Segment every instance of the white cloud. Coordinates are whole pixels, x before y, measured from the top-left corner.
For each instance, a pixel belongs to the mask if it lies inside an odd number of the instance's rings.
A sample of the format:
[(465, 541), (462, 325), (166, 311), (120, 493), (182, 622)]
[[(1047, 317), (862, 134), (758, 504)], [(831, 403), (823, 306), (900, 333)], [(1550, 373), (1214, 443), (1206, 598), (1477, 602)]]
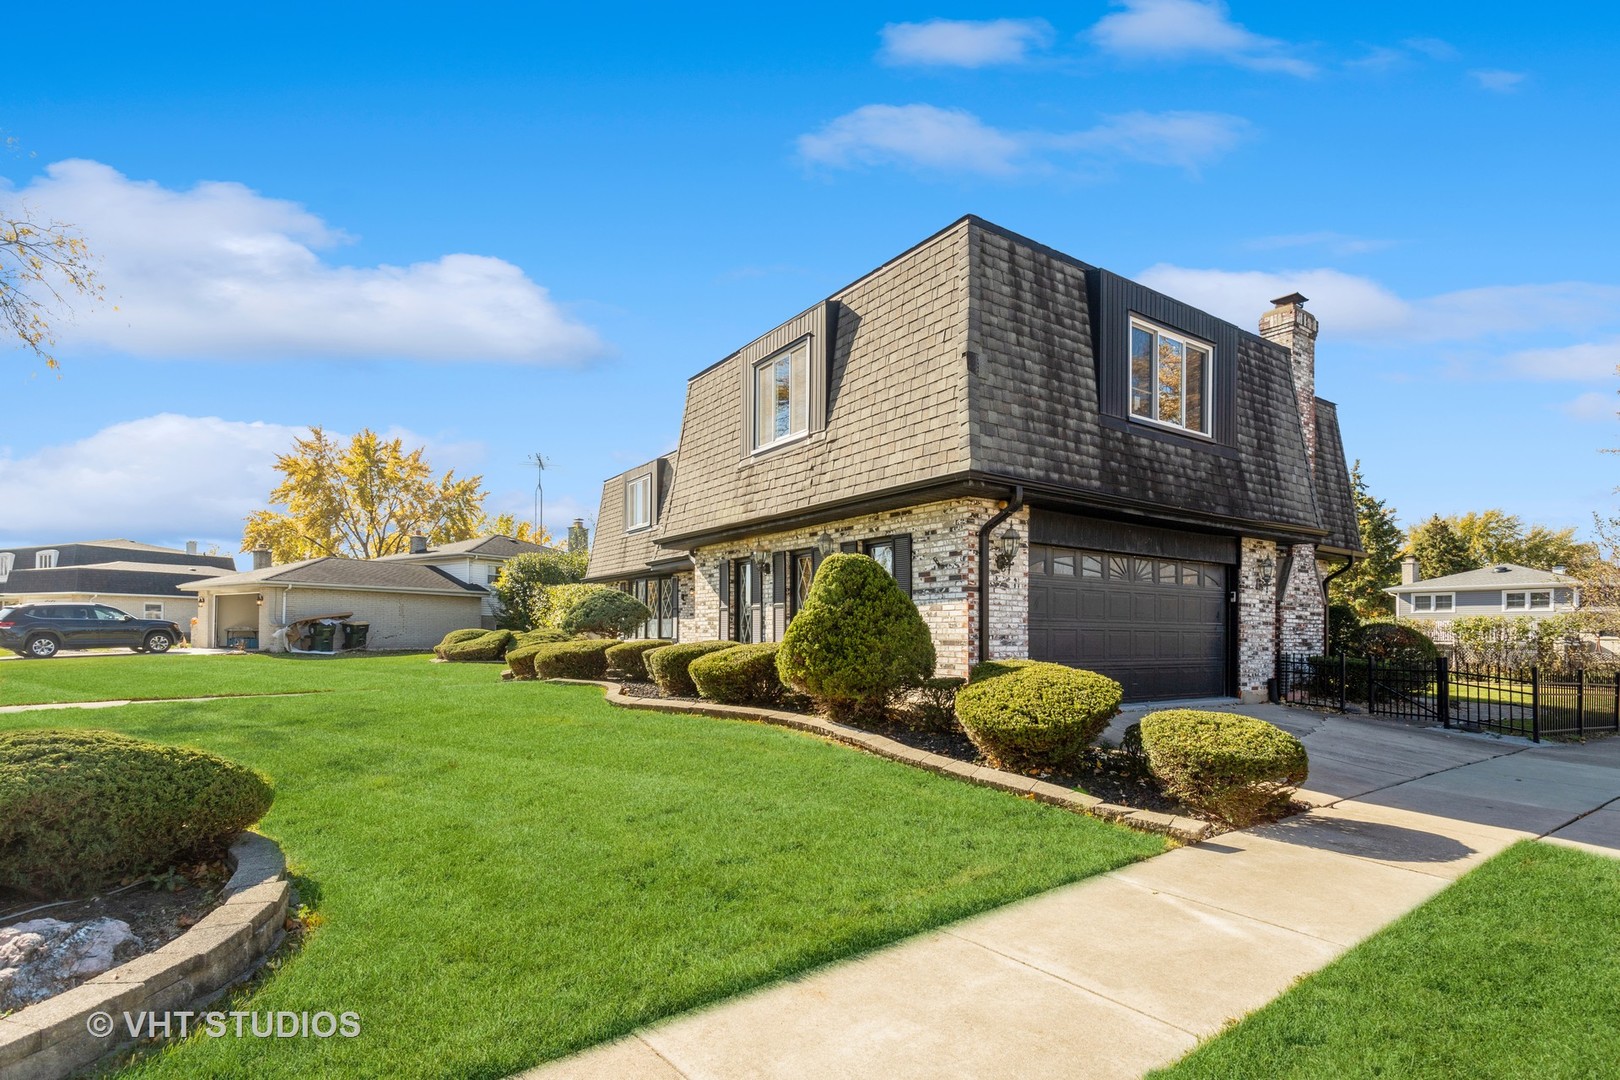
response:
[(1321, 247), (1337, 255), (1357, 255), (1382, 250), (1394, 246), (1394, 241), (1363, 238), (1330, 231), (1260, 237), (1246, 243), (1246, 247), (1256, 250), (1271, 250), (1300, 247)]
[(1243, 326), (1252, 326), (1271, 298), (1298, 291), (1311, 298), (1311, 309), (1319, 315), (1324, 331), (1337, 338), (1382, 341), (1470, 341), (1494, 336), (1555, 328), (1565, 334), (1613, 324), (1620, 309), (1620, 286), (1576, 282), (1485, 287), (1455, 291), (1417, 299), (1405, 299), (1372, 279), (1329, 269), (1271, 272), (1187, 268), (1158, 263), (1137, 276), (1142, 283)]
[(1585, 393), (1561, 406), (1561, 411), (1573, 419), (1581, 421), (1613, 421), (1620, 413), (1620, 403), (1615, 392), (1602, 392), (1595, 391)]
[(573, 363), (596, 357), (605, 349), (596, 332), (573, 317), (517, 266), (495, 257), (453, 253), (405, 266), (350, 267), (333, 264), (318, 254), (346, 242), (345, 234), (294, 202), (267, 197), (234, 182), (204, 182), (184, 191), (133, 179), (92, 160), (58, 162), (19, 192), (0, 191), (0, 203), (20, 198), (36, 212), (79, 227), (101, 264), (109, 303), (60, 328), (61, 350), (96, 345), (134, 355), (169, 358), (279, 358), (296, 357)]
[(1052, 27), (1043, 19), (1003, 19), (982, 21), (935, 19), (919, 23), (898, 23), (886, 25), (881, 32), (883, 45), (878, 58), (889, 65), (951, 66), (973, 68), (1003, 64), (1017, 64), (1027, 60), (1031, 50), (1046, 47), (1054, 37)]
[(1290, 54), (1291, 46), (1279, 40), (1259, 35), (1232, 21), (1226, 4), (1217, 0), (1119, 0), (1123, 10), (1105, 16), (1090, 29), (1089, 38), (1100, 48), (1123, 58), (1138, 60), (1213, 58), (1259, 71), (1276, 71), (1302, 77), (1316, 74), (1316, 65)]
[(799, 154), (810, 163), (842, 168), (894, 164), (935, 171), (967, 172), (1001, 177), (1066, 168), (1095, 167), (1126, 159), (1179, 167), (1192, 171), (1233, 148), (1248, 134), (1249, 124), (1237, 116), (1203, 112), (1130, 113), (1106, 118), (1093, 128), (1076, 132), (1008, 131), (989, 125), (970, 112), (921, 104), (899, 106), (874, 104), (861, 107), (798, 139)]
[(1541, 379), (1591, 381), (1613, 377), (1620, 368), (1620, 338), (1601, 342), (1581, 343), (1568, 346), (1536, 349), (1517, 352), (1506, 358), (1505, 363), (1510, 370), (1522, 375)]
[(1469, 74), (1481, 88), (1498, 93), (1510, 93), (1517, 90), (1526, 77), (1525, 73), (1496, 69), (1471, 70)]

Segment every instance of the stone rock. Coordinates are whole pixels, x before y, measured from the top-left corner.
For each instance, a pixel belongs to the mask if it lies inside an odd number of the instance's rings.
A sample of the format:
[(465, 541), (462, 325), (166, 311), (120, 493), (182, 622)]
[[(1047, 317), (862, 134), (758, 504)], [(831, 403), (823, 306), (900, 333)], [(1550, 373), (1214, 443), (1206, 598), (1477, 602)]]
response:
[(124, 921), (105, 918), (72, 923), (47, 917), (0, 928), (0, 1012), (19, 1009), (72, 988), (139, 954), (145, 946)]

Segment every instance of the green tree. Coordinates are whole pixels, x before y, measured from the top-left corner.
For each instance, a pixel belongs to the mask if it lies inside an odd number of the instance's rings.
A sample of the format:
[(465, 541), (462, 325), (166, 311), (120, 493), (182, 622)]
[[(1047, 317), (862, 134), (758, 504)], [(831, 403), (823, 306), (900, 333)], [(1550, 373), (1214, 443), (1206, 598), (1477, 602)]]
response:
[(483, 512), (484, 493), (479, 476), (458, 480), (452, 470), (435, 479), (421, 447), (406, 453), (400, 439), (384, 440), (371, 430), (362, 430), (343, 447), (318, 427), (311, 427), (309, 437), (296, 439), (292, 452), (277, 457), (275, 467), (284, 479), (271, 491), (268, 502), (286, 509), (257, 511), (247, 519), (241, 550), (268, 548), (277, 563), (324, 556), (371, 558), (406, 552), (411, 534), (424, 534), (433, 545), (475, 538), (487, 520)]
[(1396, 522), (1395, 511), (1383, 501), (1371, 496), (1358, 459), (1352, 467), (1351, 477), (1360, 540), (1366, 555), (1349, 569), (1334, 578), (1329, 587), (1331, 603), (1350, 605), (1362, 619), (1391, 615), (1394, 610), (1393, 598), (1382, 590), (1399, 583), (1399, 563), (1403, 534)]
[(1475, 568), (1503, 563), (1512, 563), (1546, 570), (1554, 566), (1579, 567), (1597, 556), (1595, 545), (1577, 540), (1575, 527), (1558, 530), (1537, 523), (1526, 528), (1520, 517), (1499, 509), (1490, 509), (1478, 513), (1472, 512), (1445, 518), (1466, 545)]
[(1417, 558), (1422, 577), (1426, 579), (1446, 576), (1475, 569), (1482, 565), (1470, 552), (1467, 541), (1460, 535), (1450, 520), (1434, 514), (1426, 521), (1409, 531), (1406, 553)]
[(508, 560), (491, 588), (502, 608), (499, 624), (501, 628), (522, 631), (530, 630), (539, 625), (548, 607), (547, 590), (554, 586), (581, 582), (586, 572), (588, 554), (583, 552), (548, 551), (541, 553), (525, 553)]

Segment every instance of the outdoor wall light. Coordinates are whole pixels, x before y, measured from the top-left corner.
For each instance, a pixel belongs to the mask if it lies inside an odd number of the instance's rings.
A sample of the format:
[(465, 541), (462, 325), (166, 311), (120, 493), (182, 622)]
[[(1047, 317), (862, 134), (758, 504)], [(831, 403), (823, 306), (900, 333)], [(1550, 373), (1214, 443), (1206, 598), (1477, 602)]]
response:
[(817, 547), (823, 555), (830, 554), (834, 551), (834, 540), (830, 533), (824, 531), (817, 537), (815, 542)]
[(256, 602), (257, 606), (262, 607), (264, 604), (264, 597), (262, 593), (256, 595)]
[(1021, 538), (1015, 527), (1011, 528), (1001, 536), (998, 549), (995, 558), (996, 568), (1001, 571), (1005, 571), (1011, 568), (1018, 555)]
[(1276, 566), (1275, 559), (1269, 555), (1265, 555), (1255, 561), (1255, 573), (1257, 586), (1262, 589), (1270, 587), (1275, 582), (1275, 572)]

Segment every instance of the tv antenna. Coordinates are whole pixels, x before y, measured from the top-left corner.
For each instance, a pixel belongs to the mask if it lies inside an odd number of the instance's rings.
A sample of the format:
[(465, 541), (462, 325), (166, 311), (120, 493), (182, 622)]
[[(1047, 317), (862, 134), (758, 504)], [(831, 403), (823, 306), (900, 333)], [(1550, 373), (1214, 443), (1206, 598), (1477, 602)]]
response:
[(535, 492), (533, 530), (537, 538), (541, 532), (541, 522), (544, 502), (543, 485), (543, 474), (549, 463), (547, 459), (537, 452), (527, 457), (526, 462), (536, 467), (537, 471), (537, 480)]

